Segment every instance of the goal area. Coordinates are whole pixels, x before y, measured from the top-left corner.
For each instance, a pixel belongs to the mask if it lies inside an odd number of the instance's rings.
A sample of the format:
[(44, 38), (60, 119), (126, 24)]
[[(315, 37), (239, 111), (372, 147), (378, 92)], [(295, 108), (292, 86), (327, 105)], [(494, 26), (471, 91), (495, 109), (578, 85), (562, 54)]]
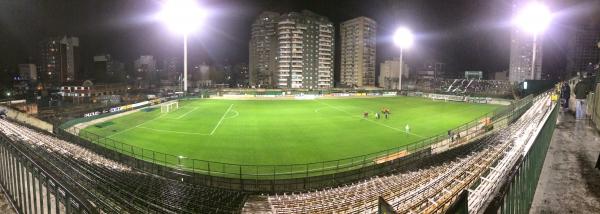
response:
[(170, 101), (168, 102), (167, 102), (160, 104), (161, 109), (161, 113), (167, 113), (175, 110), (179, 108), (178, 101)]

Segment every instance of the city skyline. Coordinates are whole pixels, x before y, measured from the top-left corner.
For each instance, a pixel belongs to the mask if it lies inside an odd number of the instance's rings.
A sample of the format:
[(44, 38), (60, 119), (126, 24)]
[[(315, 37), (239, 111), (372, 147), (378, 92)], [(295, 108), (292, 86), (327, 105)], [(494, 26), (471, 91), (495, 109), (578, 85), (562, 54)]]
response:
[[(379, 22), (376, 65), (397, 55), (397, 49), (388, 47), (390, 34), (399, 23), (408, 23), (419, 35), (419, 44), (406, 60), (411, 67), (417, 66), (428, 60), (440, 61), (446, 63), (450, 73), (454, 75), (459, 74), (465, 70), (482, 70), (490, 76), (495, 72), (508, 69), (509, 53), (510, 28), (497, 25), (510, 17), (511, 9), (508, 1), (494, 1), (474, 4), (463, 1), (448, 3), (405, 1), (378, 1), (365, 8), (365, 1), (329, 1), (323, 5), (312, 1), (299, 3), (295, 1), (199, 1), (204, 6), (212, 10), (213, 14), (204, 30), (191, 38), (190, 64), (197, 64), (203, 62), (219, 62), (226, 59), (234, 63), (249, 62), (248, 45), (251, 23), (261, 12), (271, 10), (279, 12), (299, 11), (306, 9), (329, 18), (333, 23), (337, 33), (341, 22), (361, 16), (367, 16)], [(82, 66), (88, 71), (92, 69), (93, 56), (103, 53), (111, 54), (116, 59), (130, 64), (139, 55), (152, 55), (160, 58), (167, 57), (180, 57), (181, 42), (177, 39), (177, 35), (167, 32), (160, 24), (149, 21), (147, 16), (155, 12), (158, 5), (157, 1), (131, 2), (108, 1), (104, 3), (67, 3), (60, 1), (52, 1), (34, 4), (30, 9), (29, 4), (37, 1), (5, 2), (2, 8), (14, 9), (2, 16), (2, 20), (8, 27), (0, 34), (4, 39), (0, 42), (11, 55), (0, 58), (0, 65), (8, 67), (31, 62), (38, 63), (36, 57), (35, 43), (50, 36), (72, 35), (81, 38)], [(551, 30), (554, 38), (545, 40), (544, 58), (550, 58), (543, 61), (549, 73), (557, 73), (556, 69), (565, 67), (566, 62), (564, 49), (568, 39), (552, 32), (561, 31), (561, 22)], [(52, 16), (61, 11), (66, 11), (65, 15), (49, 18), (47, 26), (39, 27), (34, 19)], [(340, 52), (335, 51), (335, 71), (336, 81), (340, 81)], [(31, 29), (19, 29), (14, 26), (20, 24), (31, 24)], [(340, 35), (335, 33), (336, 51), (340, 46)], [(568, 5), (574, 8), (589, 5), (589, 1), (580, 4)], [(474, 10), (473, 14), (457, 13), (452, 12)], [(71, 11), (67, 8), (81, 8), (81, 11)], [(437, 13), (441, 7), (446, 9)]]

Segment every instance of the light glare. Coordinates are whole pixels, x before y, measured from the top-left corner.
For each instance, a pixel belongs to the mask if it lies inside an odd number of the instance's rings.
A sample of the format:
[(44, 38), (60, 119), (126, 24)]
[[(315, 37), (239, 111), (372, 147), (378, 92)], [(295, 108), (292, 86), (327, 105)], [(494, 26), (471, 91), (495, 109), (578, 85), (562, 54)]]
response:
[(541, 3), (537, 2), (530, 2), (522, 9), (518, 13), (513, 20), (514, 24), (523, 30), (533, 34), (537, 34), (543, 31), (547, 28), (550, 23), (552, 18), (552, 14), (547, 6)]
[(172, 30), (179, 33), (187, 34), (199, 28), (206, 14), (198, 5), (195, 0), (168, 0), (163, 6), (162, 11), (158, 14), (158, 18), (161, 20)]
[(403, 48), (408, 48), (413, 45), (414, 37), (412, 33), (408, 28), (402, 27), (397, 29), (393, 37), (394, 42), (398, 47)]

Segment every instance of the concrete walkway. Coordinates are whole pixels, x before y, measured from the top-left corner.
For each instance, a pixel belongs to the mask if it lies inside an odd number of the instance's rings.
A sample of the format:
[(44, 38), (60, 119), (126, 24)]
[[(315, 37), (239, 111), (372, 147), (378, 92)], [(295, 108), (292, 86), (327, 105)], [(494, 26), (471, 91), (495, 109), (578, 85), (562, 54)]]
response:
[(557, 126), (544, 164), (531, 209), (529, 213), (600, 213), (600, 170), (594, 168), (600, 152), (600, 136), (596, 130), (592, 128), (591, 122), (584, 120), (575, 120), (573, 115), (566, 113), (560, 113)]

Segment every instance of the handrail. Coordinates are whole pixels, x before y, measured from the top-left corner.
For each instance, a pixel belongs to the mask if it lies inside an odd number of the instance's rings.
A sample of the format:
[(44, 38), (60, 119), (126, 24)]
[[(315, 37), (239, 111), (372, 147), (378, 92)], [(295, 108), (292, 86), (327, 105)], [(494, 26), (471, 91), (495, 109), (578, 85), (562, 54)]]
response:
[[(34, 161), (32, 157), (14, 145), (10, 139), (2, 133), (0, 133), (0, 144), (5, 145), (0, 147), (5, 148), (7, 152), (12, 153), (13, 157), (19, 157), (16, 159), (27, 162), (25, 163), (21, 162), (21, 167), (30, 166), (38, 170), (39, 179), (48, 180), (45, 182), (51, 183), (56, 189), (54, 193), (57, 205), (60, 197), (64, 197), (62, 198), (69, 201), (63, 201), (65, 207), (72, 205), (68, 203), (76, 203), (77, 208), (80, 209), (79, 213), (97, 213), (95, 207), (91, 204), (82, 196), (75, 192), (73, 187), (69, 187), (65, 186), (66, 182), (52, 173), (38, 162)], [(22, 212), (27, 208), (31, 209), (31, 207), (22, 207), (17, 203), (13, 203), (17, 201), (17, 198), (22, 196), (16, 196), (17, 193), (11, 192), (1, 183), (3, 190), (9, 193), (9, 199), (15, 206), (14, 208), (18, 211)], [(51, 190), (47, 189), (47, 194), (51, 194)], [(9, 167), (9, 165), (3, 165), (0, 167)], [(24, 191), (23, 194), (33, 194), (30, 192), (26, 193)], [(58, 196), (59, 192), (65, 196)], [(32, 171), (32, 177), (36, 176)], [(30, 201), (27, 205), (27, 206), (31, 206)], [(32, 197), (36, 197), (34, 192)], [(10, 181), (2, 181), (5, 182), (12, 182)], [(41, 201), (44, 198), (40, 198)], [(45, 187), (50, 188), (50, 186)]]

